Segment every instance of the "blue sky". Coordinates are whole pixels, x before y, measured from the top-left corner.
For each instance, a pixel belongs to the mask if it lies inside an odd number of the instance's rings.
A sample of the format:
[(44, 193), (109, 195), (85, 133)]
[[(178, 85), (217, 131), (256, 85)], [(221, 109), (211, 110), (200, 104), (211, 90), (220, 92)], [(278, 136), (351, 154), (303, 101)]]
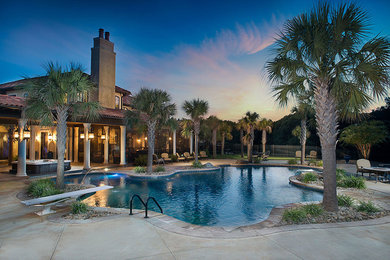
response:
[[(272, 57), (270, 47), (276, 34), (286, 20), (311, 8), (316, 1), (185, 1), (150, 1), (134, 0), (127, 1), (1, 1), (0, 10), (0, 83), (19, 79), (24, 76), (36, 76), (45, 73), (41, 66), (51, 60), (66, 64), (72, 61), (80, 63), (85, 67), (86, 72), (90, 73), (90, 49), (99, 27), (110, 31), (117, 55), (116, 84), (133, 92), (143, 86), (168, 90), (179, 108), (184, 100), (198, 97), (209, 100), (211, 113), (221, 118), (235, 120), (241, 117), (247, 110), (256, 111), (262, 116), (275, 120), (290, 112), (288, 108), (281, 109), (274, 101), (264, 69), (265, 62)], [(368, 13), (371, 19), (372, 33), (390, 36), (390, 1), (371, 1), (358, 2)], [(380, 101), (373, 106), (384, 103)], [(179, 111), (178, 116), (184, 115)]]

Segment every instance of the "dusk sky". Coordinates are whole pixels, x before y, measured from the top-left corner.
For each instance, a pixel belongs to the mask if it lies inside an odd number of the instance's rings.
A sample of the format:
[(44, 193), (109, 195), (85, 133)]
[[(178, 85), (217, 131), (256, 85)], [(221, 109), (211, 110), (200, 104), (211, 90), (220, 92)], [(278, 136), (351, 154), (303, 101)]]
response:
[[(87, 73), (90, 73), (90, 51), (94, 37), (97, 37), (99, 28), (103, 28), (111, 34), (110, 40), (115, 43), (116, 61), (116, 85), (136, 93), (142, 86), (167, 90), (178, 105), (178, 117), (182, 117), (181, 105), (185, 99), (200, 98), (208, 100), (210, 105), (210, 113), (223, 119), (238, 120), (247, 110), (254, 111), (265, 117), (277, 120), (289, 112), (289, 108), (282, 109), (275, 103), (264, 67), (266, 61), (272, 58), (271, 46), (276, 35), (285, 21), (302, 12), (309, 10), (317, 1), (306, 0), (296, 1), (177, 1), (113, 1), (1, 1), (0, 6), (0, 83), (17, 80), (24, 76), (36, 76), (44, 74), (42, 66), (49, 61), (55, 61), (65, 65), (72, 61), (83, 65)], [(379, 33), (390, 37), (390, 1), (357, 1), (368, 13), (371, 20), (373, 36)], [(373, 107), (384, 104), (380, 100)]]

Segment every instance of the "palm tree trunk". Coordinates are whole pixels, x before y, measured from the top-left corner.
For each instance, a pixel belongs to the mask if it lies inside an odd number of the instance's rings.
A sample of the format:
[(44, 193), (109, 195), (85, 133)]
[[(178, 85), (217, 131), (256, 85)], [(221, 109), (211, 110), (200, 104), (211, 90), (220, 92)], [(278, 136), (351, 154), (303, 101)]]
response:
[(213, 151), (213, 158), (216, 158), (217, 154), (217, 129), (213, 129), (212, 137)]
[(262, 151), (264, 155), (265, 153), (266, 139), (266, 131), (264, 128), (262, 131)]
[(148, 156), (147, 167), (147, 171), (150, 175), (153, 171), (153, 159), (155, 140), (155, 133), (156, 121), (148, 121)]
[(200, 121), (196, 121), (198, 120), (194, 121), (194, 125), (195, 139), (195, 163), (198, 163), (198, 141), (200, 129)]
[(243, 129), (240, 129), (240, 137), (241, 151), (241, 158), (245, 157), (244, 156), (244, 149), (243, 134)]
[(224, 151), (225, 141), (225, 133), (222, 133), (222, 137), (221, 148), (221, 155), (224, 155)]
[(338, 125), (337, 121), (338, 117), (337, 113), (336, 100), (328, 90), (328, 82), (319, 80), (316, 82), (315, 101), (315, 109), (316, 113), (317, 129), (321, 144), (323, 164), (324, 191), (323, 196), (323, 205), (326, 211), (337, 211), (338, 209), (337, 193), (336, 170), (336, 143), (338, 131), (337, 129)]
[(305, 159), (305, 150), (306, 146), (307, 132), (306, 118), (305, 118), (301, 120), (301, 133), (300, 137), (301, 149), (301, 163), (303, 166)]
[(247, 160), (250, 161), (251, 161), (250, 154), (251, 154), (250, 150), (251, 152), (251, 146), (250, 148), (251, 144), (250, 146), (250, 141), (248, 141), (247, 146)]
[[(57, 154), (58, 158), (57, 163), (57, 173), (56, 184), (57, 188), (62, 189), (64, 188), (64, 157), (65, 153), (66, 135), (67, 126), (66, 123), (67, 116), (67, 112), (64, 108), (63, 110), (57, 110)], [(87, 136), (84, 138), (88, 138)]]

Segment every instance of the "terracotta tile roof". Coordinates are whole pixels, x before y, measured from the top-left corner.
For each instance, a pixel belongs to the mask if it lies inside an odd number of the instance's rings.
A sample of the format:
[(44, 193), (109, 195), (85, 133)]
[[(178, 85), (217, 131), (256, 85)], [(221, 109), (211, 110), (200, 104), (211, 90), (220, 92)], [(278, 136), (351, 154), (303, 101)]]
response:
[(25, 99), (20, 97), (5, 95), (1, 95), (0, 93), (0, 106), (20, 109), (24, 107), (25, 105)]
[(115, 92), (121, 93), (127, 96), (127, 95), (131, 95), (132, 93), (129, 91), (120, 87), (116, 86), (115, 87)]
[(114, 118), (123, 119), (124, 117), (124, 110), (114, 109), (107, 108), (103, 108), (100, 112), (100, 114), (102, 117), (109, 118)]

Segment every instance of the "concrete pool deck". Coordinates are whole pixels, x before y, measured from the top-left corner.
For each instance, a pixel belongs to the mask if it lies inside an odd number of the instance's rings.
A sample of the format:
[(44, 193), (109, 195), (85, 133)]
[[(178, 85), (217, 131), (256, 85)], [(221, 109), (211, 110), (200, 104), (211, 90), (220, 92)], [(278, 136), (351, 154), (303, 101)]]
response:
[[(390, 217), (363, 222), (292, 226), (281, 227), (278, 231), (260, 234), (255, 237), (234, 239), (204, 238), (194, 237), (173, 233), (156, 227), (142, 218), (125, 215), (121, 215), (105, 218), (98, 222), (78, 224), (53, 223), (45, 217), (39, 217), (32, 213), (37, 209), (23, 206), (15, 196), (26, 186), (25, 180), (19, 180), (15, 178), (0, 181), (0, 259), (264, 259), (386, 259), (390, 253)], [(390, 196), (390, 184), (368, 182), (368, 187)]]

